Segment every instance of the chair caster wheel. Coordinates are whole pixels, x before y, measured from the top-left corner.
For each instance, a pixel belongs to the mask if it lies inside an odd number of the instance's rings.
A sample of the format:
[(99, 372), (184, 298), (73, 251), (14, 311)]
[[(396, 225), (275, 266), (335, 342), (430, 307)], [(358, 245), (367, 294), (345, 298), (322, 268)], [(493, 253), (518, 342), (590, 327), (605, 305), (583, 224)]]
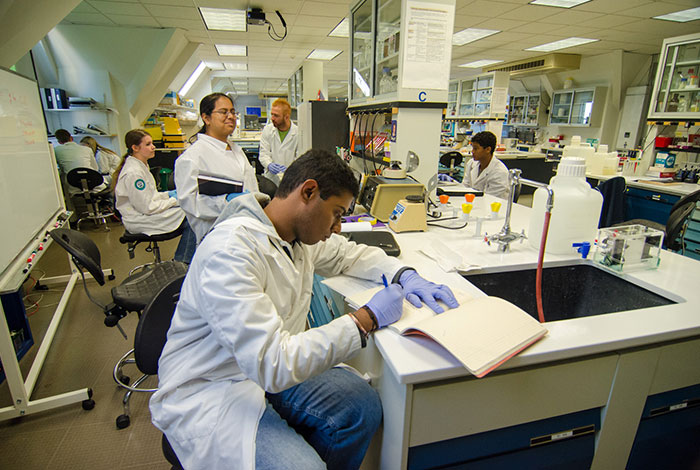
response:
[(92, 399), (82, 400), (82, 408), (85, 410), (91, 410), (93, 409), (95, 405), (95, 401)]
[(123, 375), (119, 377), (119, 381), (125, 385), (129, 385), (130, 381), (130, 377), (128, 376)]
[(130, 417), (127, 415), (120, 415), (116, 420), (116, 425), (118, 429), (123, 429), (129, 426), (130, 424)]
[(108, 274), (108, 280), (113, 281), (111, 280), (115, 280), (115, 278), (116, 278), (114, 274), (110, 274), (109, 276)]

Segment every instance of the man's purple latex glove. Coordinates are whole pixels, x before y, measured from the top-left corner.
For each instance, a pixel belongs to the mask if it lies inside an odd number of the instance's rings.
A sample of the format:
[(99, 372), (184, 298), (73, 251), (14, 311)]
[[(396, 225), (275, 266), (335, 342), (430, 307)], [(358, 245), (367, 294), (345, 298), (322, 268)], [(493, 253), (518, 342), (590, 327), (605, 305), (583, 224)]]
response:
[(366, 305), (376, 317), (378, 329), (398, 321), (402, 314), (403, 299), (404, 297), (404, 291), (400, 285), (396, 284), (392, 284), (385, 288), (375, 294)]
[(244, 194), (248, 194), (250, 192), (246, 190), (245, 190), (239, 193), (230, 193), (226, 195), (226, 200), (227, 202), (230, 201), (236, 197), (240, 196)]
[(286, 171), (287, 167), (281, 164), (275, 163), (273, 162), (268, 165), (268, 171), (273, 174), (278, 174), (282, 172)]
[(444, 309), (436, 301), (441, 300), (450, 308), (456, 308), (459, 304), (448, 286), (444, 285), (439, 285), (424, 279), (415, 271), (408, 270), (401, 274), (399, 281), (404, 288), (407, 300), (413, 305), (418, 308), (422, 307), (421, 300), (429, 307), (437, 313), (443, 313)]
[(450, 176), (446, 174), (439, 173), (438, 175), (438, 179), (439, 181), (448, 182), (456, 182), (456, 180)]

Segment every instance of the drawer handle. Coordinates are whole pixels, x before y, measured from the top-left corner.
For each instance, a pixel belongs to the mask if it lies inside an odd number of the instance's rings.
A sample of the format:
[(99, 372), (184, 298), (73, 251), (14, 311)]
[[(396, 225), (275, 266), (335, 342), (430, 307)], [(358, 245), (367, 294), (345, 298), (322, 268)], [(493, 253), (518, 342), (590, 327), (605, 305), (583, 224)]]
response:
[(569, 430), (531, 438), (530, 441), (530, 447), (546, 444), (576, 437), (583, 435), (595, 433), (595, 427), (594, 423), (589, 425), (583, 426)]
[(649, 411), (649, 416), (652, 417), (667, 413), (681, 409), (693, 407), (700, 405), (700, 397), (696, 398), (693, 398), (674, 404), (653, 409)]

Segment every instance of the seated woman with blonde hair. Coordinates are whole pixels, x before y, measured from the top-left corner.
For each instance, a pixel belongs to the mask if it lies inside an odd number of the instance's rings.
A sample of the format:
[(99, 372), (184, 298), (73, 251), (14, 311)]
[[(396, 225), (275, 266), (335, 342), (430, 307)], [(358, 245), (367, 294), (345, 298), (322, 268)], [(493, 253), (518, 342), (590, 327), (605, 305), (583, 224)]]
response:
[(142, 233), (148, 235), (164, 234), (175, 230), (183, 226), (182, 235), (174, 256), (175, 261), (190, 262), (196, 247), (196, 239), (178, 202), (176, 191), (159, 192), (147, 162), (155, 156), (155, 147), (151, 136), (144, 129), (135, 129), (128, 132), (125, 137), (127, 152), (124, 156), (121, 164), (114, 174), (113, 183), (116, 199), (116, 208), (121, 213), (123, 226), (131, 233)]
[(99, 170), (107, 184), (111, 183), (112, 179), (114, 173), (121, 163), (120, 157), (113, 151), (101, 145), (91, 136), (86, 136), (81, 139), (80, 144), (91, 149), (98, 166)]

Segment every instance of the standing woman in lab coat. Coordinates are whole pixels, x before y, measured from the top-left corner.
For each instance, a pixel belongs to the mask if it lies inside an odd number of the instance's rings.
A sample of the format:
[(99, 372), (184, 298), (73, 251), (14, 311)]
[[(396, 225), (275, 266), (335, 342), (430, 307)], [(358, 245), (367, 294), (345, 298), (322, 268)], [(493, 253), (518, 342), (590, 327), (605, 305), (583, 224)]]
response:
[(285, 99), (277, 99), (272, 103), (270, 116), (270, 120), (263, 129), (260, 142), (260, 154), (259, 161), (265, 169), (265, 176), (278, 185), (281, 179), (280, 174), (297, 158), (298, 128), (291, 120), (291, 107)]
[(164, 234), (175, 230), (183, 225), (183, 231), (173, 259), (189, 263), (193, 256), (196, 246), (196, 241), (183, 212), (178, 205), (177, 194), (175, 190), (164, 192), (157, 191), (156, 183), (147, 162), (155, 156), (155, 147), (151, 136), (144, 129), (135, 129), (128, 132), (125, 137), (127, 152), (114, 174), (113, 184), (116, 198), (116, 207), (122, 217), (122, 222), (126, 230), (134, 234), (142, 233), (148, 235)]
[[(180, 204), (199, 243), (223, 210), (227, 202), (239, 194), (259, 191), (254, 169), (243, 152), (235, 143), (229, 143), (227, 139), (236, 128), (236, 115), (234, 105), (230, 97), (222, 93), (213, 93), (203, 98), (200, 103), (200, 115), (204, 124), (196, 136), (196, 141), (176, 160), (174, 176)], [(243, 183), (243, 192), (225, 195), (213, 196), (199, 194), (197, 179), (200, 173), (236, 180)]]

